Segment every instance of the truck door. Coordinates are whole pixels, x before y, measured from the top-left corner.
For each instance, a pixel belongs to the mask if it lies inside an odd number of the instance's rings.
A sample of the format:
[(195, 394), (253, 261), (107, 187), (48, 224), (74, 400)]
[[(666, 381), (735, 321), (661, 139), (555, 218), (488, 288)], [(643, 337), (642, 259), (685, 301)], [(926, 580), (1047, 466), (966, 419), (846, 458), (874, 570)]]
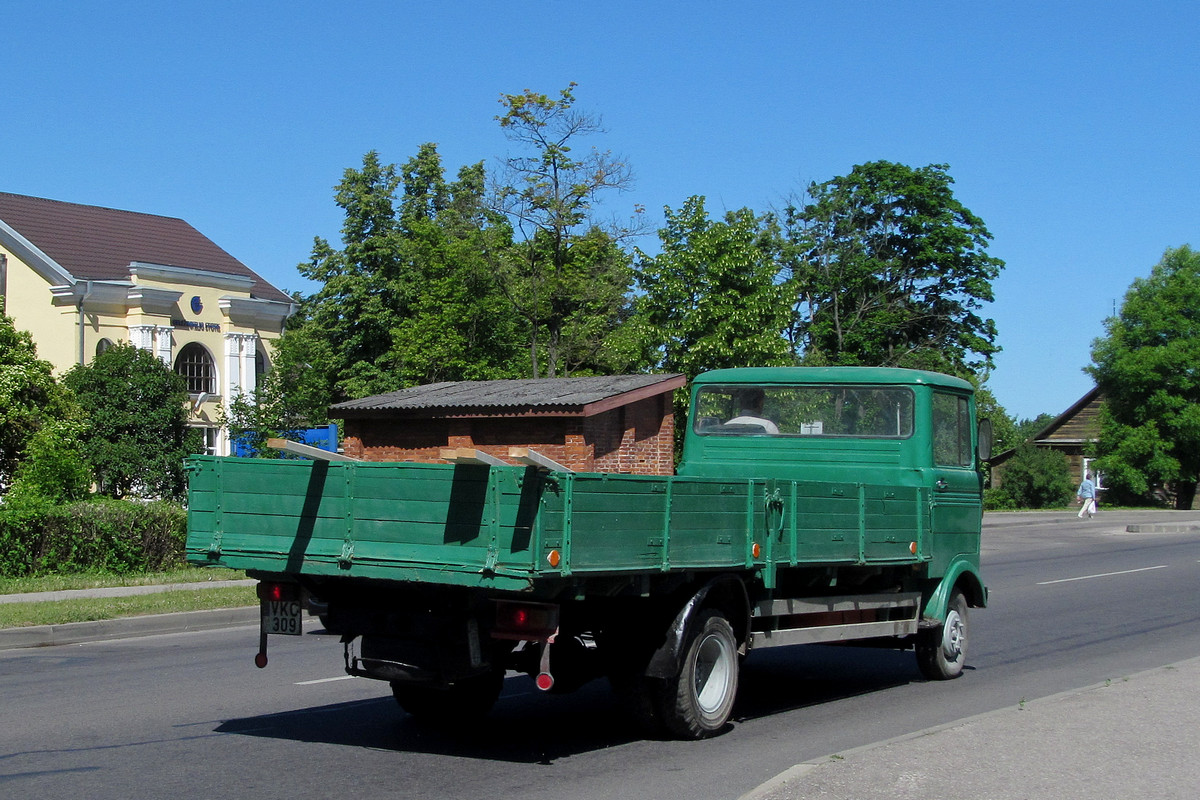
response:
[(981, 484), (975, 467), (974, 436), (968, 396), (945, 392), (935, 392), (933, 396), (932, 421), (934, 467), (933, 472), (931, 528), (934, 535), (957, 534), (969, 535), (973, 539), (954, 548), (955, 552), (976, 552), (978, 545), (978, 534), (982, 511)]

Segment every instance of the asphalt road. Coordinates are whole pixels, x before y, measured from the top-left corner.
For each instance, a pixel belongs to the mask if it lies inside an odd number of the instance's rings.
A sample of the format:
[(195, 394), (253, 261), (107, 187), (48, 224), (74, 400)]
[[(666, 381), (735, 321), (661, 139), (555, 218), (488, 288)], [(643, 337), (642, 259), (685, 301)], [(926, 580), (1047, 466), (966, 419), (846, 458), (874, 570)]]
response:
[[(993, 605), (974, 614), (968, 673), (957, 682), (931, 683), (921, 680), (911, 653), (823, 647), (779, 648), (755, 653), (745, 665), (735, 725), (727, 734), (701, 743), (639, 740), (616, 710), (603, 681), (565, 698), (537, 694), (528, 678), (512, 678), (489, 721), (453, 735), (423, 729), (400, 712), (382, 684), (341, 675), (341, 646), (331, 636), (273, 637), (267, 670), (252, 667), (258, 633), (248, 628), (0, 652), (0, 796), (16, 798), (191, 798), (195, 797), (318, 798), (349, 796), (436, 798), (696, 798), (736, 798), (794, 764), (946, 722), (1200, 655), (1200, 532), (1127, 533), (1126, 523), (1152, 521), (1145, 515), (1103, 514), (1089, 523), (1068, 515), (1002, 515), (986, 521), (984, 565)], [(1176, 525), (1200, 519), (1165, 513), (1157, 518)]]

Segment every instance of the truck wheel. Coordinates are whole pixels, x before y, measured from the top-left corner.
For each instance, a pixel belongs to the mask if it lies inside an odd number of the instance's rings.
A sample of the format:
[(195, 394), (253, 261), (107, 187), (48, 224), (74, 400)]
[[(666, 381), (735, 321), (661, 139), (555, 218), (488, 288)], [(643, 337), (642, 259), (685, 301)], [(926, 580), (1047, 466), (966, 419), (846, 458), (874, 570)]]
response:
[(950, 599), (944, 623), (936, 629), (921, 632), (916, 645), (916, 653), (919, 667), (923, 675), (930, 680), (947, 680), (959, 677), (964, 669), (968, 642), (968, 605), (965, 597), (961, 591), (955, 590)]
[(403, 710), (423, 722), (451, 725), (464, 720), (477, 720), (487, 715), (495, 703), (503, 687), (504, 670), (492, 670), (485, 674), (464, 679), (445, 687), (427, 684), (398, 681), (391, 682), (393, 696)]
[(717, 610), (710, 609), (701, 613), (694, 626), (684, 653), (679, 675), (668, 681), (663, 697), (663, 721), (670, 731), (683, 738), (697, 739), (718, 733), (727, 723), (731, 714), (737, 690), (739, 662), (736, 639), (732, 626)]

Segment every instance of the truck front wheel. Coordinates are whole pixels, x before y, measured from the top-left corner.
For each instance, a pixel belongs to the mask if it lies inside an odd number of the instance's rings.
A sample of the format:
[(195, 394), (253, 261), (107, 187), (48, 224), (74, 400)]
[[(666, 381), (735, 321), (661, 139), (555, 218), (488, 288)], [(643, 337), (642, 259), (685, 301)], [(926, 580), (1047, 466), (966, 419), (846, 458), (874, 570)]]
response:
[(965, 597), (961, 591), (955, 590), (950, 598), (944, 623), (936, 629), (922, 631), (916, 645), (916, 653), (919, 667), (923, 675), (930, 680), (947, 680), (959, 677), (964, 669), (968, 642), (968, 605)]
[(732, 626), (717, 610), (710, 609), (701, 613), (696, 622), (683, 656), (679, 675), (667, 682), (662, 698), (663, 706), (662, 720), (670, 731), (683, 738), (698, 739), (713, 735), (725, 727), (731, 715), (737, 690), (739, 662), (736, 638)]

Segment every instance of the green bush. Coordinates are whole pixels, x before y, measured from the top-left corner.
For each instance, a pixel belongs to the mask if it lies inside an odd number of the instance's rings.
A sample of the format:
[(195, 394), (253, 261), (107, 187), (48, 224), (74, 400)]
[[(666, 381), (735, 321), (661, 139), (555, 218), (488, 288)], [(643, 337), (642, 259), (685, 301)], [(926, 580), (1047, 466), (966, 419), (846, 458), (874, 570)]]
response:
[(988, 488), (983, 491), (983, 506), (985, 510), (1014, 510), (1017, 508), (1015, 500), (1002, 489), (998, 488)]
[(168, 569), (183, 565), (186, 534), (186, 512), (177, 505), (165, 502), (142, 503), (126, 501), (103, 500), (56, 505), (39, 497), (11, 498), (0, 509), (0, 576), (15, 577), (76, 572), (103, 572), (124, 574)]
[(1075, 489), (1067, 457), (1059, 452), (1026, 443), (1019, 446), (1011, 459), (1004, 465), (1000, 488), (991, 490), (993, 508), (1028, 508), (1033, 509), (1059, 507), (1069, 505), (1074, 497)]

